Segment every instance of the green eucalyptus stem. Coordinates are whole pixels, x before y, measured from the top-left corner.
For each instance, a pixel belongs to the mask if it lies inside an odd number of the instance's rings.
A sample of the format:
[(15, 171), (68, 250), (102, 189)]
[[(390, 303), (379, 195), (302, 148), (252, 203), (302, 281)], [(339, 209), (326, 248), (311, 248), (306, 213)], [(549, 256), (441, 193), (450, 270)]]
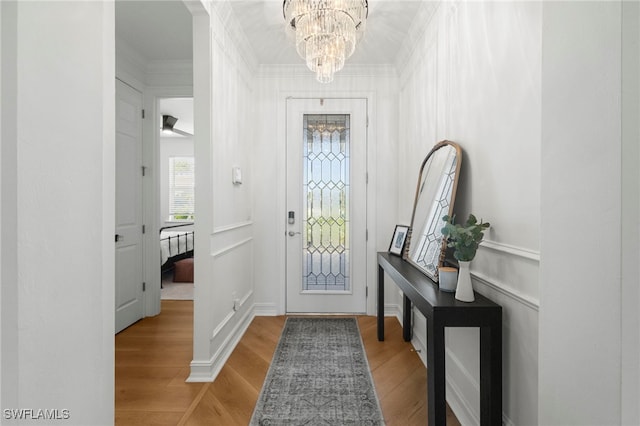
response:
[(445, 239), (447, 246), (454, 249), (454, 257), (459, 261), (471, 261), (475, 256), (478, 247), (483, 238), (483, 233), (491, 224), (480, 220), (480, 224), (474, 215), (470, 213), (469, 217), (464, 225), (455, 224), (455, 215), (451, 217), (447, 215), (442, 218), (445, 224), (441, 231)]

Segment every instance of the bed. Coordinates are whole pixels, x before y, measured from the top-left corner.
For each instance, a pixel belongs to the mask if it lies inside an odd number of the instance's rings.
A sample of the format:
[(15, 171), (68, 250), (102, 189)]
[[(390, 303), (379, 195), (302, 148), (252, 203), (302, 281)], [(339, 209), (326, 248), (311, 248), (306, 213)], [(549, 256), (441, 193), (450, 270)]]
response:
[(194, 241), (194, 232), (192, 228), (187, 228), (193, 226), (193, 223), (184, 223), (186, 224), (173, 225), (162, 227), (160, 231), (161, 265), (161, 271), (164, 273), (171, 270), (175, 262), (186, 258), (193, 257)]

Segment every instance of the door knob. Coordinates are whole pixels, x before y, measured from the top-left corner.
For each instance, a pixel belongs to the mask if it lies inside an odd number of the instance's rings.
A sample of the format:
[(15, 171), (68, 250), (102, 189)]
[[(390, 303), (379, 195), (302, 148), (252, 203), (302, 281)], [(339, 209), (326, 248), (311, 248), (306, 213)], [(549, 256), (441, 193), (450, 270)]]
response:
[(288, 235), (292, 237), (296, 235), (296, 234), (300, 234), (300, 232), (289, 231), (288, 234)]
[(118, 242), (123, 240), (124, 238), (123, 236), (119, 234), (115, 234), (115, 242)]

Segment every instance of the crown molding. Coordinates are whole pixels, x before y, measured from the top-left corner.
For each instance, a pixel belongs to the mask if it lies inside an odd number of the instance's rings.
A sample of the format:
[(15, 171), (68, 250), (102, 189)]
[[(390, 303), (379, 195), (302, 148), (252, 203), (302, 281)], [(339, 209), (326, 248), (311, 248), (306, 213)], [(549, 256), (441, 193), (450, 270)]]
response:
[(124, 40), (116, 35), (115, 41), (116, 43), (115, 53), (116, 51), (116, 69), (119, 73), (123, 72), (134, 77), (143, 84), (145, 83), (146, 73), (146, 68), (148, 60), (142, 55), (135, 50)]
[[(212, 25), (212, 31), (214, 38), (229, 57), (237, 62), (238, 58), (242, 60), (244, 64), (251, 74), (255, 74), (258, 68), (257, 59), (250, 44), (247, 39), (245, 34), (241, 27), (239, 22), (230, 5), (229, 0), (211, 2), (211, 10), (221, 25)], [(229, 44), (232, 44), (234, 51), (230, 50)]]
[(400, 49), (397, 55), (395, 64), (399, 74), (402, 74), (403, 70), (409, 65), (416, 49), (420, 45), (424, 39), (426, 31), (431, 24), (431, 21), (442, 3), (442, 0), (437, 1), (423, 2), (416, 17), (412, 22), (406, 38), (402, 44)]
[[(376, 64), (372, 65), (354, 64), (347, 64), (343, 69), (335, 74), (335, 79), (340, 79), (343, 77), (365, 77), (388, 78), (397, 78), (398, 76), (395, 65), (389, 64)], [(263, 64), (258, 67), (257, 78), (281, 78), (285, 77), (290, 78), (312, 78), (315, 82), (315, 75), (303, 64)]]

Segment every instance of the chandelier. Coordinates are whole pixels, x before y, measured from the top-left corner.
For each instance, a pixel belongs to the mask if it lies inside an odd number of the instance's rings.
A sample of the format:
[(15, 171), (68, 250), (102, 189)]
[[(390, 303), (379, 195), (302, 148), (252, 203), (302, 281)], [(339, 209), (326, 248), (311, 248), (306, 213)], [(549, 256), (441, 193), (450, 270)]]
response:
[(363, 34), (368, 13), (368, 0), (284, 0), (283, 11), (288, 29), (295, 34), (297, 52), (306, 62), (307, 67), (316, 74), (317, 80), (322, 83), (330, 83), (333, 79), (333, 74), (344, 67), (345, 60), (353, 54), (357, 42)]

